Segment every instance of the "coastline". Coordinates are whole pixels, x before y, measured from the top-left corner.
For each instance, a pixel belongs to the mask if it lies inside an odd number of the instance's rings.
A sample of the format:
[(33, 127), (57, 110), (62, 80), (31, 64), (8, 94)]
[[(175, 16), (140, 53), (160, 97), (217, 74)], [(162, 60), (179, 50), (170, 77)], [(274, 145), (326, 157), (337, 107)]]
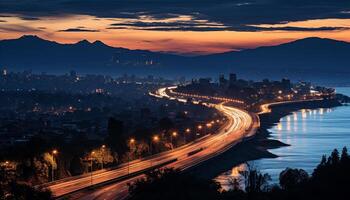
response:
[(226, 152), (191, 169), (186, 173), (190, 173), (202, 179), (211, 180), (224, 172), (231, 170), (233, 167), (246, 162), (266, 158), (275, 158), (279, 157), (268, 150), (288, 146), (290, 144), (286, 144), (278, 140), (268, 139), (270, 134), (269, 129), (278, 123), (280, 119), (296, 111), (303, 109), (329, 108), (341, 106), (343, 105), (336, 100), (330, 99), (325, 100), (307, 102), (299, 102), (283, 104), (274, 105), (270, 107), (272, 112), (259, 115), (260, 119), (260, 127), (254, 137), (248, 139), (238, 144)]

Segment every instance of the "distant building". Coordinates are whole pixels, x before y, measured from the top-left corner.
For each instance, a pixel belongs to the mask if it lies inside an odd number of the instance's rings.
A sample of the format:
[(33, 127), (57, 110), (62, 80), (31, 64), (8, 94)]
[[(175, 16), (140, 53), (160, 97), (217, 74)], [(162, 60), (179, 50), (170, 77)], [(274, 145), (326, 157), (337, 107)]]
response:
[(234, 73), (230, 73), (229, 78), (229, 84), (231, 85), (235, 84), (235, 83), (237, 80), (237, 75)]
[(282, 86), (284, 89), (288, 89), (291, 88), (291, 81), (289, 79), (283, 78), (281, 81)]
[(223, 74), (219, 76), (219, 85), (223, 87), (226, 86), (227, 82), (227, 81), (224, 76)]
[(199, 80), (199, 84), (202, 85), (210, 85), (211, 79), (212, 78), (200, 78)]

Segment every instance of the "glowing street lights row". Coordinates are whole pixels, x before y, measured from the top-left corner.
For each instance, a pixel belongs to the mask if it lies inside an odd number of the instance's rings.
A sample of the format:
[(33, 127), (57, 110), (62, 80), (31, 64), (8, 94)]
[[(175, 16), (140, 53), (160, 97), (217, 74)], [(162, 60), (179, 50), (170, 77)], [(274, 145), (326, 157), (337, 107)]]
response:
[(190, 94), (178, 92), (176, 92), (172, 90), (170, 90), (170, 92), (176, 95), (188, 97), (200, 98), (205, 99), (212, 99), (221, 101), (234, 102), (232, 103), (244, 104), (244, 101), (236, 99), (221, 97), (214, 97), (202, 95), (194, 94)]
[[(93, 173), (93, 156), (97, 153), (94, 151), (92, 151), (90, 155), (91, 176), (91, 184), (93, 184), (93, 179), (92, 181)], [(104, 145), (101, 145), (102, 157), (101, 167), (102, 169), (104, 168), (103, 164), (104, 160), (104, 152), (106, 148), (106, 145), (102, 144)], [(158, 143), (160, 141), (160, 137), (158, 135), (154, 135), (152, 138), (152, 142), (154, 143)], [(57, 149), (53, 149), (51, 152), (52, 158), (53, 158), (53, 162), (55, 162), (55, 156), (59, 153)], [(173, 142), (172, 139), (173, 137), (177, 137), (178, 136), (178, 132), (174, 131), (171, 134), (171, 143)], [(210, 129), (215, 122), (216, 121), (211, 121), (211, 122), (206, 124), (205, 126)], [(52, 181), (54, 181), (54, 167), (52, 163), (51, 171)], [(130, 138), (129, 140), (129, 144), (135, 144), (136, 142), (137, 141), (133, 138)], [(198, 125), (197, 128), (198, 130), (202, 130), (204, 128), (203, 125)], [(191, 129), (190, 128), (186, 128), (185, 131), (185, 133), (191, 133)], [(128, 158), (128, 174), (130, 170), (129, 167), (130, 162), (130, 158)], [(186, 141), (186, 134), (184, 135), (185, 139), (185, 143)], [(221, 120), (216, 120), (217, 123), (221, 122), (219, 121)], [(6, 165), (8, 162), (9, 161), (6, 161)], [(152, 146), (152, 145), (153, 144), (149, 145)]]

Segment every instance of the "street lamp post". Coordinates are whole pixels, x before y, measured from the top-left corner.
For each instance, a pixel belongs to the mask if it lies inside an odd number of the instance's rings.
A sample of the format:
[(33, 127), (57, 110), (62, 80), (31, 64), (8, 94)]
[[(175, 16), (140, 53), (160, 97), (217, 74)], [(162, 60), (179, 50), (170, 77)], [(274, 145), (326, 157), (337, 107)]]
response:
[(93, 157), (92, 156), (96, 153), (93, 151), (92, 150), (90, 158), (91, 172), (91, 180), (90, 181), (92, 186), (93, 184), (93, 164), (92, 160), (93, 162)]
[(104, 168), (103, 163), (104, 165), (104, 153), (106, 146), (107, 145), (102, 145), (101, 147), (102, 153), (101, 166), (102, 170)]
[[(52, 177), (51, 176), (53, 182), (54, 180), (54, 164), (56, 161), (55, 160), (55, 156), (58, 152), (56, 149), (52, 151), (52, 156), (53, 162), (52, 160), (53, 163), (51, 169), (51, 175)], [(56, 165), (57, 167), (57, 164)]]
[[(153, 136), (150, 147), (152, 147), (152, 142), (157, 143), (159, 140), (159, 136), (155, 135), (156, 136)], [(151, 168), (153, 166), (152, 159), (151, 157), (150, 165), (151, 163)], [(153, 152), (152, 151), (152, 153), (153, 153)]]
[[(131, 151), (128, 155), (128, 176), (130, 173), (130, 155)], [(132, 146), (135, 142), (135, 139), (131, 138), (129, 142), (130, 144), (130, 151), (131, 149), (131, 144)]]
[(184, 143), (186, 144), (187, 143), (186, 136), (186, 135), (190, 133), (191, 131), (188, 127), (185, 131), (184, 138)]
[(171, 138), (172, 150), (174, 147), (173, 140), (174, 139), (172, 138), (177, 136), (177, 132), (175, 131), (173, 132), (172, 133)]
[[(203, 127), (202, 125), (198, 125), (197, 127), (198, 131), (200, 131), (204, 128)], [(196, 139), (199, 134), (199, 132), (197, 132), (196, 137)]]

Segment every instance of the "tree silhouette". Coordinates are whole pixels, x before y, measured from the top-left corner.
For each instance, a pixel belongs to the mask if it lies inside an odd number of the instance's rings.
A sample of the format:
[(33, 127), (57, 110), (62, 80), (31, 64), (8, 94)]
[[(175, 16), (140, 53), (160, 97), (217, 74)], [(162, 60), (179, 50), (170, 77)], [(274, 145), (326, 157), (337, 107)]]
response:
[(300, 169), (296, 169), (286, 168), (285, 170), (281, 172), (279, 177), (280, 185), (283, 189), (288, 190), (295, 188), (300, 185), (303, 184), (304, 184), (308, 181), (309, 177), (308, 173), (304, 170)]
[(218, 190), (218, 186), (215, 182), (202, 180), (188, 174), (181, 174), (179, 170), (169, 169), (162, 169), (160, 170), (155, 170), (148, 173), (147, 174), (146, 178), (140, 179), (133, 184), (129, 185), (129, 191), (131, 195), (131, 199), (136, 200), (150, 200), (148, 199), (157, 200), (162, 200), (166, 199), (169, 200), (194, 199), (209, 200), (214, 199), (218, 199), (219, 195)]
[(126, 139), (123, 134), (124, 132), (124, 126), (123, 122), (114, 118), (109, 118), (108, 123), (108, 135), (106, 139), (106, 142), (110, 148), (120, 156), (124, 154), (127, 150), (127, 146)]
[(266, 173), (264, 174), (262, 174), (259, 170), (252, 166), (248, 164), (247, 165), (247, 170), (242, 172), (241, 172), (244, 178), (246, 189), (245, 187), (246, 192), (251, 193), (257, 193), (265, 191), (268, 189), (268, 183), (271, 179), (270, 175)]
[(341, 159), (340, 157), (341, 162), (343, 162), (344, 163), (349, 161), (349, 158), (348, 151), (346, 147), (345, 146), (342, 150)]

